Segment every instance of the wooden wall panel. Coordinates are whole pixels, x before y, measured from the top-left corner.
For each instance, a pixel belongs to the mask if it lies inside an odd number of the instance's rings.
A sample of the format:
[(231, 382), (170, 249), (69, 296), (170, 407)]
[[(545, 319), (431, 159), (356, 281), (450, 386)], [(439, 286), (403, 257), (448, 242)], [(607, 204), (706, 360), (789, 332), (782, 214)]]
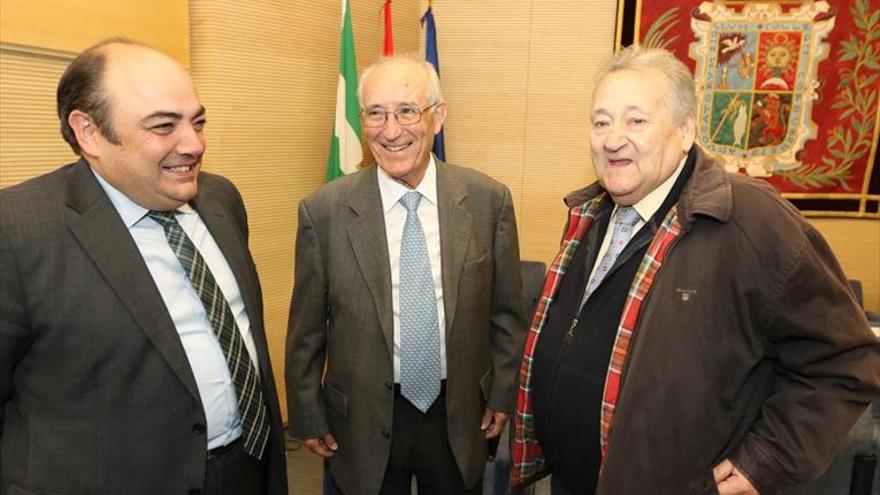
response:
[(55, 89), (59, 78), (74, 55), (70, 53), (28, 49), (0, 43), (0, 188), (16, 184), (28, 178), (46, 173), (64, 164), (75, 161), (76, 157), (61, 136), (55, 108)]
[(188, 65), (189, 47), (189, 23), (186, 0), (117, 0), (110, 2), (96, 2), (61, 0), (0, 0), (0, 41), (33, 47), (77, 53), (105, 37), (120, 36), (129, 37), (156, 47)]
[(861, 280), (863, 288), (863, 297), (865, 309), (875, 312), (880, 312), (880, 220), (872, 219), (844, 219), (814, 218), (809, 221), (819, 230), (828, 242), (848, 278)]

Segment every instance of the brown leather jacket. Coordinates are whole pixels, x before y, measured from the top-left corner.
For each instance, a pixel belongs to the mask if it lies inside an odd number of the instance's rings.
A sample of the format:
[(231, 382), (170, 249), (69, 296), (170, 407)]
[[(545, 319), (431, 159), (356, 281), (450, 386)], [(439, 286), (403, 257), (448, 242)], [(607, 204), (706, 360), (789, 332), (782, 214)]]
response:
[[(880, 391), (880, 342), (871, 332), (849, 289), (847, 280), (823, 237), (765, 182), (727, 173), (697, 148), (697, 165), (678, 202), (683, 233), (670, 251), (640, 314), (640, 327), (625, 368), (623, 385), (610, 437), (605, 469), (599, 483), (597, 494), (717, 494), (712, 467), (727, 457), (743, 471), (763, 495), (818, 477), (826, 469), (853, 422)], [(571, 206), (582, 203), (601, 190), (593, 187), (573, 193), (566, 201)]]

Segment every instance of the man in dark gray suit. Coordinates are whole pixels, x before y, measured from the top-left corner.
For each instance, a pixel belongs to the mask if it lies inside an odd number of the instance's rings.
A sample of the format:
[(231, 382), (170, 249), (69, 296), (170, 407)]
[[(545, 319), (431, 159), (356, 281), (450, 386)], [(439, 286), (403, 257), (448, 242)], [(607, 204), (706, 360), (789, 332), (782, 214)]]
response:
[(58, 86), (58, 109), (63, 136), (81, 160), (0, 192), (0, 486), (0, 493), (18, 494), (283, 494), (287, 491), (282, 428), (264, 330), (260, 286), (247, 243), (247, 218), (241, 197), (229, 180), (199, 171), (205, 147), (205, 112), (186, 69), (166, 55), (129, 40), (104, 41), (80, 54), (68, 67)]
[(526, 326), (521, 304), (521, 284), (516, 223), (508, 188), (475, 171), (439, 162), (429, 152), (447, 113), (436, 73), (425, 61), (393, 56), (364, 70), (358, 91), (367, 141), (377, 163), (328, 184), (300, 203), (294, 289), (288, 335), (286, 374), (292, 431), (314, 452), (328, 459), (336, 488), (347, 495), (407, 494), (414, 475), (420, 495), (478, 493), (487, 455), (487, 439), (499, 436), (513, 405), (515, 377)]

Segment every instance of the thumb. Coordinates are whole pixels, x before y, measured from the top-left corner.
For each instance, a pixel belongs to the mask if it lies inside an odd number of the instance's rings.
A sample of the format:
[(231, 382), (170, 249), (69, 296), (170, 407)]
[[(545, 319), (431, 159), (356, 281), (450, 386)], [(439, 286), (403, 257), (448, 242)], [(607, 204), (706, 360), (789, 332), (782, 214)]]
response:
[(716, 484), (728, 478), (732, 474), (733, 470), (733, 465), (728, 459), (724, 459), (723, 461), (713, 468), (713, 474)]
[(480, 429), (485, 431), (489, 426), (492, 420), (494, 415), (494, 411), (490, 409), (486, 409), (482, 418)]

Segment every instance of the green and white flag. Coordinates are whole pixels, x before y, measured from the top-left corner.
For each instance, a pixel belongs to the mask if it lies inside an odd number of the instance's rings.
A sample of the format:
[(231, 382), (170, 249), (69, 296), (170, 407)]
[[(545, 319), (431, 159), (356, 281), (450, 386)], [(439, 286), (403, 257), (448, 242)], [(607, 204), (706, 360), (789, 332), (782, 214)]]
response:
[(344, 175), (355, 171), (363, 158), (360, 136), (361, 130), (359, 115), (359, 109), (356, 92), (357, 88), (357, 75), (352, 24), (348, 0), (342, 0), (342, 32), (341, 37), (339, 73), (334, 128), (327, 165), (326, 180), (328, 182)]

